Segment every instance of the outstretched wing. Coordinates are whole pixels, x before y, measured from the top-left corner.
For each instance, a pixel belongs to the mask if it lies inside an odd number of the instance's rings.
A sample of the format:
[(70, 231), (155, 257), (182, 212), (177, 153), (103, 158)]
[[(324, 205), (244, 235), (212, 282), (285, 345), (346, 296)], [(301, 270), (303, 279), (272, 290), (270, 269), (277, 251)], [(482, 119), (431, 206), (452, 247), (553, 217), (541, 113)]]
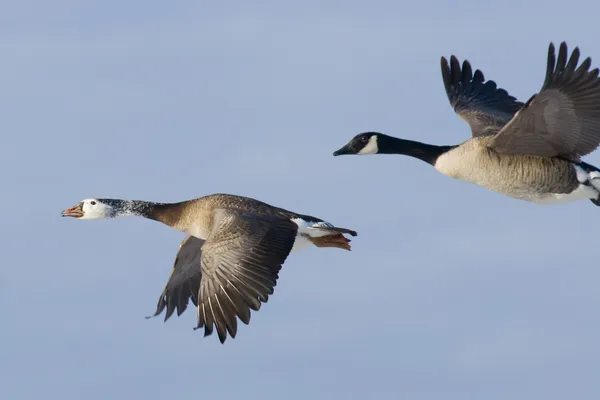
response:
[(203, 275), (200, 286), (198, 310), (198, 328), (204, 327), (205, 336), (212, 334), (215, 326), (221, 343), (225, 341), (228, 333), (233, 339), (237, 331), (237, 317), (247, 325), (250, 320), (250, 309), (258, 311), (262, 302), (267, 302), (269, 295), (273, 294), (279, 272), (293, 246), (297, 232), (297, 225), (288, 219), (267, 217), (254, 214), (222, 209), (218, 209), (213, 212), (213, 228), (202, 249), (201, 266)]
[(580, 51), (576, 46), (569, 59), (566, 42), (560, 44), (558, 61), (555, 56), (555, 49), (552, 42), (549, 46), (545, 81), (540, 92), (533, 96), (515, 116), (487, 145), (500, 153), (513, 154), (525, 154), (546, 157), (560, 156), (578, 162), (580, 157), (594, 151), (600, 143), (600, 81), (598, 77), (599, 72), (597, 68), (590, 70), (591, 58), (587, 58), (578, 66)]
[(456, 56), (451, 56), (449, 64), (446, 58), (441, 57), (441, 70), (445, 88), (450, 104), (458, 115), (469, 124), (473, 137), (479, 136), (492, 135), (499, 131), (513, 116), (524, 104), (508, 94), (506, 90), (497, 87), (496, 83), (489, 79), (486, 83), (483, 73), (478, 69), (473, 73), (469, 61), (463, 60), (462, 69)]
[(165, 320), (166, 322), (176, 309), (178, 317), (186, 310), (190, 298), (194, 306), (198, 304), (198, 296), (202, 274), (200, 262), (202, 252), (201, 248), (205, 241), (192, 236), (188, 236), (182, 241), (173, 266), (172, 272), (164, 289), (158, 300), (156, 311), (150, 318), (159, 315), (166, 308)]

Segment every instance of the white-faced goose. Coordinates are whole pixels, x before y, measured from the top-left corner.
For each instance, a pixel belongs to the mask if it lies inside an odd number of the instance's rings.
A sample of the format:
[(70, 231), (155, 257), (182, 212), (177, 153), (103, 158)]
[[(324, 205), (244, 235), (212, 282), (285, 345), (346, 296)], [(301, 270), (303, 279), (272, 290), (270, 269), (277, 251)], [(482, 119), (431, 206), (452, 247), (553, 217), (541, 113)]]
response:
[(458, 145), (439, 146), (393, 137), (376, 132), (368, 132), (357, 135), (342, 148), (334, 152), (334, 156), (349, 154), (400, 154), (415, 157), (432, 165), (444, 175), (476, 184), (511, 197), (542, 204), (560, 203), (589, 198), (595, 205), (600, 205), (600, 169), (581, 161), (581, 157), (594, 151), (600, 143), (600, 84), (598, 68), (590, 70), (591, 58), (587, 58), (578, 66), (580, 51), (576, 47), (569, 57), (566, 44), (562, 42), (556, 59), (553, 43), (549, 45), (545, 80), (541, 89), (524, 104), (518, 101), (490, 80), (486, 82), (480, 69), (473, 73), (470, 63), (465, 60), (461, 67), (456, 57), (451, 55), (450, 62), (441, 57), (441, 71), (448, 99), (455, 111), (471, 128), (472, 138)]
[(225, 194), (216, 194), (176, 203), (160, 203), (132, 200), (102, 199), (86, 199), (72, 207), (63, 211), (61, 215), (84, 220), (105, 219), (123, 216), (138, 216), (158, 221), (190, 235), (181, 243), (171, 275), (159, 300), (154, 316), (159, 315), (166, 307), (165, 322), (176, 310), (178, 315), (184, 312), (190, 299), (198, 310), (198, 323), (196, 329), (203, 327), (205, 336), (211, 335), (215, 326), (220, 342), (224, 343), (228, 333), (233, 339), (236, 335), (237, 327), (236, 315), (246, 325), (250, 320), (250, 310), (258, 311), (262, 302), (267, 302), (269, 295), (273, 294), (280, 269), (291, 251), (298, 250), (312, 244), (318, 247), (331, 247), (350, 250), (349, 240), (343, 234), (358, 235), (355, 231), (337, 227), (318, 218), (285, 210), (251, 198)]

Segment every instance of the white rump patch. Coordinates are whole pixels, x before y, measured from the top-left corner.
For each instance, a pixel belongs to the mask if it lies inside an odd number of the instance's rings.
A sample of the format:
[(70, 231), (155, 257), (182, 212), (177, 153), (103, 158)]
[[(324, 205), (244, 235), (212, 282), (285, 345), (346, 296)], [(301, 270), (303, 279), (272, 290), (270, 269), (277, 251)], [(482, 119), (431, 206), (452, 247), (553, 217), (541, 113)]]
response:
[(329, 232), (324, 230), (318, 229), (313, 228), (316, 227), (333, 227), (333, 225), (327, 222), (308, 222), (300, 218), (294, 218), (290, 220), (298, 225), (298, 231), (294, 245), (291, 251), (295, 251), (303, 249), (307, 247), (313, 243), (307, 237), (318, 237), (330, 235), (335, 234), (335, 232)]
[(589, 180), (590, 180), (591, 176), (591, 175), (582, 168), (576, 165), (573, 165), (575, 169), (578, 182), (580, 183), (584, 183)]
[(371, 136), (368, 142), (357, 154), (362, 155), (372, 154), (376, 154), (378, 151), (378, 139), (377, 135), (372, 135), (374, 136)]
[(600, 191), (600, 172), (596, 171), (587, 172), (582, 168), (576, 165), (574, 165), (576, 172), (577, 176), (577, 180), (581, 183), (588, 182), (598, 191)]
[(589, 181), (593, 186), (596, 190), (600, 191), (600, 172), (596, 171), (593, 171), (588, 174), (589, 180)]
[(313, 244), (304, 236), (299, 234), (296, 237), (294, 244), (291, 250), (291, 252), (299, 251), (308, 247)]
[(557, 204), (570, 202), (579, 200), (590, 199), (594, 199), (598, 197), (598, 191), (593, 187), (586, 185), (580, 184), (575, 190), (569, 193), (555, 194), (548, 194), (536, 198), (531, 200), (532, 201), (539, 204)]

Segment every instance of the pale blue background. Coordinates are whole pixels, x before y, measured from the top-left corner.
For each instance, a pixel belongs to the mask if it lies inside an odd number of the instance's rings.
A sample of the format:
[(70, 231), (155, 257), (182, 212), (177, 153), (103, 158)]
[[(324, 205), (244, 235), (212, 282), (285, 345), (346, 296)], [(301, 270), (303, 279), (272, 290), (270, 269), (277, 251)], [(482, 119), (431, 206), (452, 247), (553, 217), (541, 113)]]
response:
[[(372, 130), (440, 144), (457, 143), (469, 137), (469, 127), (453, 113), (444, 94), (439, 67), (439, 57), (457, 53), (524, 102), (543, 82), (548, 42), (566, 40), (600, 65), (598, 2), (594, 1), (462, 1), (386, 1), (206, 2), (39, 0), (0, 3), (0, 176), (3, 188), (0, 203), (2, 262), (0, 273), (0, 390), (2, 399), (372, 399), (600, 399), (600, 210), (587, 201), (559, 206), (540, 206), (506, 198), (479, 187), (447, 178), (418, 160), (393, 156), (333, 158), (330, 154), (358, 132)], [(183, 234), (140, 218), (86, 223), (58, 217), (61, 210), (88, 196), (177, 201), (217, 192), (248, 195), (285, 208), (314, 215), (359, 232), (351, 252), (311, 248), (288, 259), (273, 297), (225, 346), (192, 330), (196, 320), (193, 309), (163, 325), (162, 319), (147, 320), (164, 285)], [(600, 152), (585, 160), (600, 165)]]

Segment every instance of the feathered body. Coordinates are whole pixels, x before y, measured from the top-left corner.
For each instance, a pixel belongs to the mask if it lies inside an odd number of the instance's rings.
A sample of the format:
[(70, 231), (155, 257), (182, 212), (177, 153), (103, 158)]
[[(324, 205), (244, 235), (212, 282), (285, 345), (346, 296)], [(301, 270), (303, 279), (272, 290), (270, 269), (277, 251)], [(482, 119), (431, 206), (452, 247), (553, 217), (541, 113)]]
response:
[(175, 203), (159, 203), (135, 200), (107, 199), (86, 199), (64, 211), (62, 215), (83, 219), (101, 219), (125, 216), (138, 216), (158, 221), (190, 235), (181, 243), (169, 280), (158, 301), (155, 317), (166, 309), (165, 321), (176, 311), (178, 315), (186, 310), (189, 299), (198, 307), (198, 328), (204, 328), (205, 335), (211, 335), (215, 327), (220, 341), (224, 343), (228, 334), (235, 338), (237, 331), (237, 317), (245, 324), (249, 323), (251, 310), (258, 311), (273, 293), (283, 264), (291, 252), (312, 245), (350, 250), (349, 240), (343, 234), (358, 235), (355, 231), (337, 227), (319, 218), (289, 211), (251, 198), (228, 194), (215, 194), (194, 199)]
[(589, 198), (595, 205), (600, 205), (600, 169), (581, 161), (581, 157), (594, 151), (600, 143), (600, 83), (598, 68), (591, 69), (591, 58), (586, 58), (579, 64), (580, 51), (576, 47), (570, 56), (563, 41), (556, 57), (554, 45), (550, 44), (548, 51), (546, 74), (541, 90), (524, 103), (517, 100), (490, 80), (486, 81), (481, 70), (474, 70), (466, 59), (461, 66), (456, 56), (451, 56), (449, 61), (441, 57), (441, 69), (445, 90), (452, 108), (471, 128), (472, 138), (458, 145), (450, 146), (438, 146), (394, 137), (375, 132), (367, 132), (357, 135), (333, 155), (356, 154), (402, 154), (420, 159), (432, 165), (440, 172), (453, 178), (473, 183), (514, 198), (544, 204), (561, 203)]

